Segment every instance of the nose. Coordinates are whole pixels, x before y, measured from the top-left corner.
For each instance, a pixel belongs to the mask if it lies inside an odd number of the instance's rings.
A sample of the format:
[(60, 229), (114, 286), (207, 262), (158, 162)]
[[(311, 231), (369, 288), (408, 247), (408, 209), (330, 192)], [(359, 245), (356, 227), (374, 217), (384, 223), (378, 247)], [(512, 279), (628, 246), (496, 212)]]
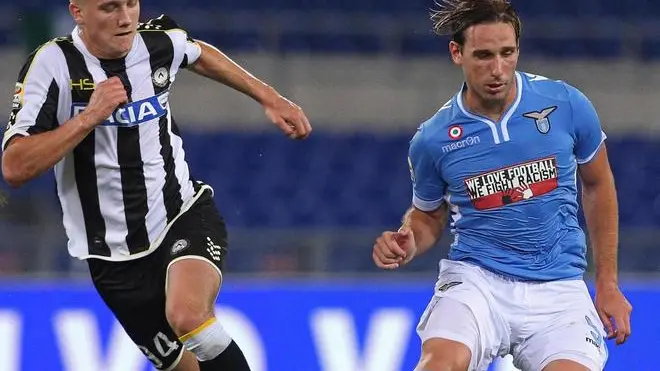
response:
[(504, 61), (502, 57), (498, 55), (493, 61), (492, 69), (491, 74), (492, 72), (493, 77), (501, 77), (503, 73), (503, 67)]
[(118, 25), (123, 28), (125, 27), (129, 27), (131, 24), (131, 18), (129, 13), (129, 9), (125, 6), (124, 5), (119, 12), (118, 21)]

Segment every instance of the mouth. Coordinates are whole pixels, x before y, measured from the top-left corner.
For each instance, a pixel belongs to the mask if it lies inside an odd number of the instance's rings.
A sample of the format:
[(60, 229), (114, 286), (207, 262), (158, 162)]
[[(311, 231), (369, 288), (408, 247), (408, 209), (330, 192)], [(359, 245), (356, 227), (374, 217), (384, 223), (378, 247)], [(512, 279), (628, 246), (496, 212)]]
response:
[(504, 89), (506, 85), (507, 84), (503, 83), (499, 82), (501, 83), (491, 83), (486, 85), (486, 87), (489, 93), (494, 94), (498, 93)]
[(119, 33), (114, 36), (122, 37), (130, 35), (132, 32), (130, 31), (126, 31), (128, 32)]

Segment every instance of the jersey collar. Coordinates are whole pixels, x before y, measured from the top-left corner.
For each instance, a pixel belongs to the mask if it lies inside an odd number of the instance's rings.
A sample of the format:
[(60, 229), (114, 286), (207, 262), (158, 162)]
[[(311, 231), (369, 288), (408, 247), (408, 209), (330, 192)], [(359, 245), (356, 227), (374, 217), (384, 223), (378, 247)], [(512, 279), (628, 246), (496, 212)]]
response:
[(516, 98), (514, 102), (507, 110), (500, 120), (500, 124), (502, 133), (501, 140), (496, 123), (488, 118), (468, 112), (463, 103), (463, 93), (466, 87), (464, 82), (459, 92), (456, 96), (456, 102), (462, 114), (469, 118), (482, 122), (488, 125), (492, 131), (495, 143), (498, 144), (503, 141), (505, 142), (510, 140), (508, 129), (508, 122), (518, 107), (522, 98), (523, 86), (522, 75), (517, 71), (515, 72), (516, 82)]
[[(75, 27), (71, 33), (74, 45), (82, 52), (84, 56), (92, 59), (98, 62), (99, 58), (95, 56), (90, 52), (82, 39), (80, 35), (80, 30), (79, 26), (75, 26)], [(135, 55), (137, 51), (139, 39), (137, 35), (136, 35), (133, 41), (132, 46), (128, 54), (123, 58), (128, 62), (131, 58), (131, 57)]]

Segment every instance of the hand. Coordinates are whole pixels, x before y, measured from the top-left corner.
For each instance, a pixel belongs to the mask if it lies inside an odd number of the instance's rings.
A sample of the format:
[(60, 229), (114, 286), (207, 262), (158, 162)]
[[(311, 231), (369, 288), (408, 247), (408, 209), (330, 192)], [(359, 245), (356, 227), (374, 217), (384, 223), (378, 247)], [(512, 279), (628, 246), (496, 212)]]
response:
[(83, 114), (90, 120), (84, 120), (85, 124), (94, 127), (99, 125), (112, 115), (116, 108), (120, 105), (128, 102), (128, 98), (126, 90), (123, 84), (119, 78), (115, 76), (108, 79), (97, 84), (95, 89)]
[(619, 345), (624, 343), (631, 333), (631, 327), (630, 318), (632, 310), (632, 306), (623, 295), (617, 286), (607, 286), (601, 287), (597, 286), (596, 292), (595, 305), (600, 318), (606, 328), (608, 340), (616, 338), (616, 344)]
[(263, 103), (266, 116), (277, 126), (291, 139), (304, 139), (308, 137), (312, 130), (311, 126), (303, 111), (299, 106), (278, 94), (274, 92), (272, 99)]
[(373, 248), (372, 258), (377, 266), (384, 269), (395, 269), (410, 262), (413, 258), (417, 250), (413, 234), (411, 229), (406, 227), (398, 232), (392, 232), (388, 231), (383, 233), (376, 241)]

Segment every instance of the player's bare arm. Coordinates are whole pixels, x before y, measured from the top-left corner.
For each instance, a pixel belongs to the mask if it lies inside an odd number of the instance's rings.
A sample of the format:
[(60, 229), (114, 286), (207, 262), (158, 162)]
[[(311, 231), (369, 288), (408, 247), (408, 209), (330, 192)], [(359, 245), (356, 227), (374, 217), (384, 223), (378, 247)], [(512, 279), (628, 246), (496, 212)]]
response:
[(280, 95), (275, 89), (254, 76), (222, 52), (213, 46), (202, 41), (196, 40), (201, 48), (201, 54), (195, 63), (190, 66), (191, 70), (198, 74), (217, 81), (251, 97), (262, 105), (268, 118), (289, 137), (297, 139), (304, 139), (310, 135), (312, 128), (302, 109), (297, 105)]
[(394, 269), (411, 261), (414, 257), (422, 254), (428, 251), (439, 240), (446, 225), (448, 213), (448, 208), (446, 203), (444, 203), (434, 211), (423, 211), (413, 206), (410, 207), (404, 215), (401, 228), (396, 232), (386, 231), (378, 238), (373, 248), (372, 258), (378, 267), (386, 269)]
[(447, 203), (443, 202), (437, 210), (426, 212), (412, 206), (404, 215), (401, 230), (410, 229), (414, 237), (416, 244), (416, 255), (420, 255), (426, 252), (437, 243), (441, 237), (447, 223), (448, 211)]
[(630, 318), (632, 307), (623, 295), (619, 289), (617, 267), (618, 233), (618, 207), (613, 176), (609, 164), (604, 142), (602, 147), (594, 158), (589, 162), (580, 166), (579, 171), (582, 187), (582, 200), (596, 268), (596, 308), (607, 330), (609, 338), (616, 338), (616, 344), (622, 344), (631, 333)]
[(51, 131), (24, 137), (16, 136), (9, 142), (2, 158), (2, 172), (5, 180), (11, 187), (19, 187), (47, 171), (73, 150), (94, 128), (100, 124), (121, 104), (127, 102), (126, 90), (118, 78), (114, 77), (98, 84), (96, 89), (92, 95), (87, 109), (78, 115), (73, 117), (62, 125)]

